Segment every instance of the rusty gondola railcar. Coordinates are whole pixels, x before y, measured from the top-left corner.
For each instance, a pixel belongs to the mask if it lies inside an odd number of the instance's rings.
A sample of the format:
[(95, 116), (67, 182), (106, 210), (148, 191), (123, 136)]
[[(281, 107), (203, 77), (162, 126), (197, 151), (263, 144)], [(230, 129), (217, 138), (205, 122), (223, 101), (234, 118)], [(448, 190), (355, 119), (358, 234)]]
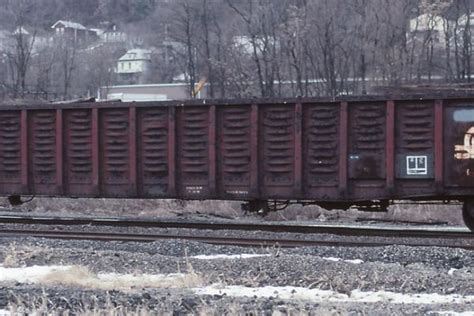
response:
[(226, 101), (205, 100), (176, 102), (44, 104), (23, 106), (4, 106), (0, 108), (0, 194), (11, 197), (13, 202), (26, 195), (75, 197), (213, 199), (246, 201), (247, 210), (272, 209), (268, 201), (314, 203), (326, 208), (347, 208), (353, 206), (370, 210), (385, 209), (393, 200), (436, 201), (460, 201), (464, 203), (464, 217), (467, 225), (474, 230), (474, 98), (393, 98), (367, 97), (363, 99), (324, 100), (320, 99), (257, 99)]

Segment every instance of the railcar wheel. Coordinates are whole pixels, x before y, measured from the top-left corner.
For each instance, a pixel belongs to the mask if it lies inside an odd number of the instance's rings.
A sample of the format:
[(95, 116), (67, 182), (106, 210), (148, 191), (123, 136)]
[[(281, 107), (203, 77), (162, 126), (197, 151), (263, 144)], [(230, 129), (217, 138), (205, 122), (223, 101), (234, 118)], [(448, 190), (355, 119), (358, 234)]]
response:
[(470, 201), (465, 201), (463, 207), (463, 220), (466, 226), (473, 232), (474, 232), (474, 200), (468, 200)]

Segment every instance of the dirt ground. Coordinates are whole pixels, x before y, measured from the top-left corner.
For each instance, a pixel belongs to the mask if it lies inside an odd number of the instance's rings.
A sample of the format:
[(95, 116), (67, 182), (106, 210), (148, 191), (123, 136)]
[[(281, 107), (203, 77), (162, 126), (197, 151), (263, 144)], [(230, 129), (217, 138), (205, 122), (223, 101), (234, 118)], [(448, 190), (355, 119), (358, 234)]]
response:
[(386, 221), (403, 221), (416, 223), (462, 225), (461, 205), (391, 205), (388, 212), (363, 212), (355, 210), (341, 211), (328, 211), (315, 206), (307, 206), (293, 205), (284, 210), (268, 214), (263, 218), (256, 214), (244, 213), (241, 209), (241, 202), (235, 201), (199, 201), (132, 199), (94, 199), (80, 198), (76, 199), (58, 198), (35, 198), (21, 206), (11, 207), (6, 198), (0, 198), (0, 209), (5, 211), (41, 213), (48, 214), (104, 216), (170, 217), (196, 215), (209, 215), (226, 218), (238, 218), (261, 219), (271, 221), (339, 221), (348, 222), (377, 220)]
[[(318, 247), (287, 249), (273, 248), (248, 248), (217, 246), (179, 240), (160, 241), (152, 243), (101, 242), (95, 241), (64, 241), (33, 238), (1, 238), (0, 243), (0, 280), (0, 311), (0, 315), (12, 315), (16, 313), (102, 315), (372, 315), (392, 314), (467, 315), (474, 310), (473, 273), (473, 252), (461, 249), (434, 247), (410, 247), (398, 246), (357, 248), (335, 247)], [(11, 207), (3, 197), (0, 201), (0, 212), (72, 216), (130, 216), (135, 217), (224, 218), (254, 221), (304, 221), (346, 223), (389, 221), (408, 222), (438, 226), (462, 224), (461, 207), (452, 205), (412, 206), (392, 206), (387, 213), (368, 213), (356, 211), (326, 211), (314, 206), (291, 206), (285, 210), (270, 214), (263, 218), (255, 214), (246, 214), (241, 211), (239, 202), (205, 201), (90, 199), (36, 198), (18, 207)], [(33, 276), (33, 280), (24, 280), (25, 274), (55, 266), (59, 271)]]

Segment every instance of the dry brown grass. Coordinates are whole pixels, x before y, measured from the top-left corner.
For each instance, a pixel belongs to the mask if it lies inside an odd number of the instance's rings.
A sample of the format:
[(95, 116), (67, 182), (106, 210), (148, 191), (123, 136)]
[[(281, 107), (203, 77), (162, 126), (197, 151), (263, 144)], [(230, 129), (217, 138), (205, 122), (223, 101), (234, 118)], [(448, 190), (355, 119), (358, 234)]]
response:
[(163, 199), (103, 199), (81, 198), (74, 199), (68, 198), (35, 198), (31, 201), (19, 206), (11, 208), (6, 198), (0, 198), (0, 208), (9, 209), (25, 212), (75, 214), (92, 215), (100, 214), (105, 215), (154, 216), (173, 216), (191, 213), (213, 214), (231, 217), (240, 216), (240, 202), (206, 201), (187, 201)]
[(205, 285), (206, 284), (202, 276), (192, 271), (185, 274), (159, 275), (136, 274), (134, 275), (118, 275), (114, 274), (106, 275), (100, 275), (93, 273), (85, 267), (81, 266), (74, 266), (66, 270), (53, 271), (41, 279), (40, 283), (46, 285), (59, 285), (71, 287), (77, 287), (90, 289), (107, 290), (114, 290), (131, 291), (136, 289), (151, 288), (191, 288)]
[(291, 206), (284, 210), (274, 213), (269, 214), (267, 217), (268, 220), (312, 220), (321, 221), (344, 220), (352, 221), (360, 219), (373, 220), (396, 221), (407, 221), (423, 223), (432, 223), (443, 222), (455, 225), (463, 225), (461, 210), (461, 206), (457, 205), (392, 205), (387, 212), (365, 212), (354, 210), (342, 211), (344, 210), (334, 210), (328, 211), (315, 206)]
[(4, 258), (2, 263), (3, 267), (10, 268), (24, 266), (30, 259), (35, 257), (42, 256), (47, 260), (52, 254), (51, 250), (47, 246), (39, 247), (29, 246), (25, 246), (12, 241), (8, 246), (5, 252), (0, 254)]

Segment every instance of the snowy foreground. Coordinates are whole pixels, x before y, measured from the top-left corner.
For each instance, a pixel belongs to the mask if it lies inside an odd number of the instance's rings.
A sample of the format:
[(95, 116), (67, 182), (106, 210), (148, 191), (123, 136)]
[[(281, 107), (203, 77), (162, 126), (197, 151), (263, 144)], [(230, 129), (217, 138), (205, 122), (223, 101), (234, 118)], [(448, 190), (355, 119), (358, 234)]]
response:
[[(35, 283), (45, 285), (62, 285), (87, 287), (97, 289), (120, 290), (127, 291), (138, 287), (143, 288), (165, 288), (182, 287), (193, 284), (195, 276), (181, 273), (169, 274), (143, 274), (139, 275), (129, 274), (105, 273), (94, 274), (86, 272), (83, 267), (67, 266), (33, 266), (20, 268), (8, 268), (0, 267), (0, 282)], [(389, 302), (393, 304), (465, 304), (474, 303), (474, 295), (459, 295), (455, 294), (441, 295), (436, 293), (424, 294), (405, 294), (386, 291), (367, 291), (353, 290), (346, 294), (329, 290), (311, 289), (302, 287), (286, 286), (282, 287), (274, 286), (257, 287), (235, 286), (212, 285), (204, 287), (189, 287), (190, 291), (200, 295), (225, 295), (233, 297), (252, 297), (267, 298), (272, 297), (287, 300), (307, 301), (312, 303), (333, 302), (358, 302), (362, 303)], [(242, 255), (229, 255), (207, 256), (207, 259), (215, 258), (231, 260), (237, 258), (251, 258), (259, 255), (240, 254)]]
[(474, 315), (474, 252), (450, 248), (393, 246), (359, 248), (319, 247), (287, 249), (273, 248), (246, 248), (210, 245), (193, 242), (174, 240), (146, 243), (82, 241), (58, 241), (29, 238), (5, 240), (0, 245), (0, 298), (0, 316), (16, 312), (57, 313), (72, 312), (80, 314), (113, 310), (118, 314), (142, 311), (159, 314), (230, 315), (248, 313), (272, 315), (356, 314), (373, 315), (389, 314)]

